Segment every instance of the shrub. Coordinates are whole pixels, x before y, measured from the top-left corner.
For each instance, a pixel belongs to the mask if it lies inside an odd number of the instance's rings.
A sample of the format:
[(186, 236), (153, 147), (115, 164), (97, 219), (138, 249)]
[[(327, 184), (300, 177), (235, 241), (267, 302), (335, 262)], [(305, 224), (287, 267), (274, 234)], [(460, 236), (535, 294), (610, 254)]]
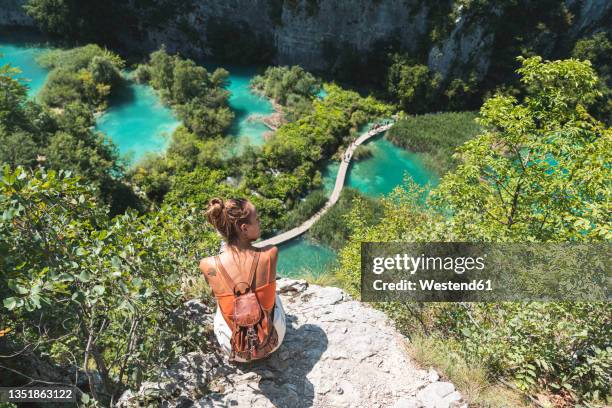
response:
[(108, 404), (110, 396), (117, 398), (126, 387), (137, 388), (154, 373), (186, 352), (205, 349), (207, 345), (201, 341), (205, 328), (179, 317), (184, 300), (181, 285), (182, 279), (197, 273), (197, 256), (207, 255), (219, 246), (218, 238), (212, 231), (204, 229), (205, 222), (195, 209), (166, 207), (142, 217), (131, 211), (111, 219), (107, 207), (98, 202), (93, 188), (64, 172), (38, 170), (30, 172), (22, 168), (13, 169), (4, 165), (0, 179), (0, 210), (4, 215), (0, 220), (0, 269), (4, 274), (0, 284), (3, 312), (0, 316), (0, 327), (12, 329), (7, 341), (12, 358), (0, 357), (9, 367), (17, 364), (25, 351), (33, 347), (38, 356), (47, 352), (55, 365), (63, 365), (75, 370), (85, 366), (91, 386), (93, 374), (88, 361), (94, 360), (97, 372), (103, 381), (104, 395), (98, 394), (92, 386), (93, 397)]
[[(458, 166), (443, 177), (438, 187), (432, 190), (428, 208), (421, 203), (419, 189), (413, 184), (396, 190), (381, 201), (385, 212), (377, 225), (368, 225), (357, 203), (347, 217), (347, 224), (351, 229), (351, 239), (340, 252), (337, 276), (352, 295), (360, 296), (360, 242), (369, 242), (610, 242), (612, 229), (606, 209), (611, 195), (607, 184), (610, 177), (611, 130), (590, 116), (587, 110), (599, 95), (598, 80), (590, 64), (576, 60), (544, 61), (539, 57), (521, 59), (522, 67), (517, 71), (528, 93), (520, 101), (512, 96), (499, 94), (487, 100), (480, 111), (482, 132), (457, 149)], [(610, 397), (609, 376), (612, 351), (609, 340), (612, 335), (612, 308), (609, 303), (566, 302), (530, 303), (473, 303), (423, 304), (394, 302), (376, 305), (398, 321), (406, 334), (419, 329), (425, 334), (449, 339), (447, 345), (468, 360), (482, 362), (491, 375), (510, 378), (521, 389), (530, 392), (545, 390), (556, 393), (568, 403), (581, 401), (604, 402)]]

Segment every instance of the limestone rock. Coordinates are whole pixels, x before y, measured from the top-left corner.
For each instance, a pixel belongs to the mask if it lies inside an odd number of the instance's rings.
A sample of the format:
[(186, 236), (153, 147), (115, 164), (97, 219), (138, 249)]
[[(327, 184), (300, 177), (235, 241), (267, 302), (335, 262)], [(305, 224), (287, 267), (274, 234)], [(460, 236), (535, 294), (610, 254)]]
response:
[[(351, 298), (339, 288), (309, 285), (305, 280), (277, 279), (277, 287), (286, 312), (287, 330), (281, 347), (266, 359), (247, 364), (229, 363), (226, 355), (211, 353), (207, 354), (191, 353), (182, 356), (177, 363), (161, 371), (160, 380), (145, 382), (138, 391), (126, 391), (116, 405), (121, 408), (136, 407), (139, 402), (147, 401), (168, 408), (195, 406), (200, 407), (308, 407), (321, 408), (333, 407), (394, 408), (451, 407), (462, 399), (451, 383), (438, 381), (440, 376), (432, 369), (428, 371), (417, 368), (405, 352), (405, 338), (398, 333), (389, 319), (383, 312)], [(191, 319), (206, 321), (212, 311), (194, 300), (186, 303), (186, 315)]]
[(449, 408), (450, 403), (453, 402), (460, 401), (461, 397), (460, 393), (456, 392), (453, 384), (448, 382), (434, 382), (429, 384), (417, 393), (417, 399), (422, 403), (425, 408)]
[(437, 372), (432, 368), (430, 368), (428, 372), (427, 377), (428, 381), (433, 382), (435, 382), (439, 380), (439, 376)]
[(303, 292), (308, 286), (308, 282), (302, 279), (298, 280), (283, 278), (281, 278), (276, 280), (277, 290), (281, 294), (289, 292)]
[(222, 359), (217, 355), (213, 353), (203, 355), (197, 352), (192, 352), (180, 357), (178, 362), (160, 372), (160, 379), (156, 381), (147, 381), (143, 383), (138, 391), (126, 390), (116, 403), (116, 407), (123, 408), (137, 407), (146, 402), (153, 402), (168, 408), (179, 408), (192, 406), (196, 400), (209, 392), (208, 387), (211, 381), (225, 371)]
[[(405, 352), (404, 339), (397, 331), (383, 312), (351, 298), (339, 288), (308, 285), (304, 280), (278, 279), (277, 286), (287, 316), (287, 330), (285, 338), (279, 349), (268, 358), (248, 365), (235, 364), (232, 370), (221, 379), (224, 389), (223, 394), (208, 394), (197, 401), (196, 406), (213, 407), (215, 403), (240, 406), (283, 407), (379, 407), (414, 408), (424, 406), (415, 396), (416, 390), (426, 387), (432, 381), (427, 371), (417, 368)], [(454, 388), (440, 397), (453, 393)]]

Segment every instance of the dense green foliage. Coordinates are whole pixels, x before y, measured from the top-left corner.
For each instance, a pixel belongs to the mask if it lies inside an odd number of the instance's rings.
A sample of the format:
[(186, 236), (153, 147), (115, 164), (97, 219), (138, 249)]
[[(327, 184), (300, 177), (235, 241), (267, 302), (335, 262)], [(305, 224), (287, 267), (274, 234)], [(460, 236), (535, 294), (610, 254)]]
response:
[(94, 44), (90, 44), (85, 46), (66, 50), (57, 49), (48, 51), (38, 58), (37, 62), (44, 67), (51, 70), (39, 97), (42, 102), (52, 107), (63, 107), (73, 101), (102, 109), (106, 107), (107, 98), (113, 89), (122, 85), (123, 81), (120, 72), (124, 65), (124, 61), (117, 55)]
[(183, 126), (179, 126), (172, 135), (171, 143), (164, 154), (150, 154), (146, 156), (135, 166), (130, 171), (131, 178), (141, 190), (145, 192), (149, 198), (157, 202), (162, 202), (166, 194), (170, 191), (172, 175), (193, 171), (197, 166), (212, 169), (224, 169), (227, 165), (222, 158), (222, 152), (224, 145), (224, 141), (222, 137), (202, 139), (190, 132)]
[(24, 6), (25, 10), (36, 22), (42, 31), (71, 40), (77, 39), (87, 42), (96, 42), (111, 46), (120, 45), (122, 36), (129, 33), (133, 38), (139, 38), (144, 35), (144, 30), (153, 27), (160, 27), (172, 19), (185, 13), (193, 3), (189, 0), (136, 0), (130, 3), (120, 0), (110, 0), (106, 2), (85, 2), (77, 0), (28, 0)]
[(146, 82), (158, 91), (163, 101), (171, 105), (187, 128), (201, 138), (221, 135), (230, 125), (235, 116), (226, 103), (230, 93), (225, 88), (229, 74), (226, 70), (219, 68), (211, 74), (204, 68), (195, 64), (192, 60), (181, 58), (178, 54), (169, 55), (163, 47), (159, 50), (151, 53), (148, 63), (137, 68), (135, 78), (140, 82)]
[(361, 214), (365, 223), (369, 225), (373, 225), (378, 223), (383, 213), (383, 209), (377, 199), (368, 197), (360, 193), (359, 190), (349, 187), (344, 187), (338, 200), (309, 230), (306, 234), (309, 237), (330, 247), (335, 250), (341, 249), (349, 239), (351, 230), (344, 220), (343, 215), (350, 213), (357, 202), (356, 197), (360, 197), (359, 202)]
[(573, 60), (558, 61), (543, 63), (539, 57), (523, 59), (523, 66), (517, 70), (528, 93), (521, 103), (511, 96), (498, 95), (486, 101), (481, 110), (481, 123), (487, 129), (480, 137), (470, 140), (458, 150), (461, 162), (456, 171), (446, 176), (440, 186), (439, 197), (454, 213), (453, 221), (461, 225), (467, 238), (472, 232), (481, 238), (516, 240), (553, 241), (595, 240), (612, 238), (606, 205), (611, 177), (609, 163), (611, 148), (610, 130), (589, 115), (586, 110), (600, 95), (597, 78), (589, 64)]
[(93, 130), (94, 118), (89, 106), (76, 101), (67, 103), (60, 111), (53, 110), (32, 100), (27, 99), (25, 86), (21, 85), (14, 77), (15, 69), (5, 66), (0, 69), (0, 83), (4, 91), (0, 97), (0, 163), (6, 163), (14, 167), (20, 165), (30, 168), (42, 165), (49, 169), (62, 169), (69, 170), (84, 177), (87, 181), (96, 186), (104, 202), (111, 203), (113, 213), (121, 212), (127, 206), (138, 208), (138, 201), (132, 192), (120, 179), (126, 168), (120, 160), (117, 148), (100, 133)]
[(612, 41), (610, 33), (601, 32), (590, 37), (578, 40), (572, 52), (572, 57), (584, 60), (589, 60), (593, 65), (597, 72), (600, 79), (600, 90), (602, 95), (598, 100), (593, 108), (594, 116), (605, 122), (609, 125), (612, 125)]
[(477, 115), (471, 112), (442, 112), (413, 116), (400, 120), (389, 130), (386, 137), (396, 145), (408, 150), (415, 152), (423, 153), (423, 161), (427, 166), (441, 175), (454, 167), (456, 163), (452, 156), (454, 150), (468, 140), (480, 133), (481, 127), (475, 120)]
[[(399, 188), (383, 200), (384, 215), (377, 225), (369, 226), (360, 212), (359, 202), (345, 218), (352, 231), (350, 242), (340, 253), (340, 266), (336, 273), (351, 293), (359, 297), (360, 279), (360, 243), (364, 241), (384, 242), (388, 241), (423, 242), (451, 241), (490, 242), (610, 242), (612, 231), (609, 215), (612, 131), (589, 115), (587, 109), (600, 95), (597, 78), (590, 64), (574, 60), (543, 62), (539, 56), (521, 60), (523, 66), (517, 71), (528, 94), (521, 99), (499, 93), (487, 100), (480, 111), (483, 132), (457, 149), (458, 167), (443, 177), (438, 188), (432, 191), (428, 207), (422, 204), (421, 193), (416, 185)], [(408, 335), (422, 329), (429, 335), (452, 339), (447, 345), (456, 345), (454, 351), (469, 359), (483, 362), (493, 375), (509, 377), (523, 390), (547, 389), (571, 400), (605, 401), (610, 397), (609, 378), (612, 351), (610, 347), (612, 310), (609, 303), (464, 303), (430, 304), (396, 303), (376, 304), (395, 318)]]
[(104, 395), (93, 391), (93, 396), (107, 404), (111, 396), (116, 400), (126, 386), (134, 389), (180, 355), (207, 347), (204, 335), (206, 328), (187, 319), (180, 313), (185, 298), (180, 284), (183, 278), (196, 274), (198, 256), (206, 256), (219, 245), (217, 236), (205, 226), (201, 213), (189, 208), (163, 208), (142, 217), (131, 211), (111, 219), (107, 207), (98, 201), (92, 187), (63, 172), (37, 170), (33, 172), (4, 165), (0, 178), (0, 269), (4, 277), (0, 281), (0, 296), (3, 300), (3, 312), (0, 316), (0, 327), (11, 329), (12, 334), (5, 341), (4, 355), (16, 354), (11, 360), (2, 355), (2, 365), (18, 364), (27, 349), (36, 345), (37, 353), (47, 353), (55, 363), (67, 365), (71, 370), (81, 367), (91, 368), (92, 359), (103, 381)]
[(251, 81), (251, 87), (256, 91), (272, 99), (277, 103), (283, 106), (283, 110), (286, 118), (291, 121), (296, 119), (310, 112), (312, 108), (312, 101), (321, 89), (321, 81), (299, 66), (295, 65), (290, 67), (285, 66), (273, 67), (267, 68), (264, 74), (255, 76)]
[(455, 78), (443, 81), (439, 74), (429, 69), (426, 65), (422, 64), (404, 54), (395, 53), (390, 55), (389, 67), (386, 76), (386, 91), (391, 99), (399, 104), (404, 111), (411, 113), (422, 113), (434, 110), (471, 109), (477, 106), (480, 101), (477, 82), (473, 75), (469, 76), (465, 79)]
[(440, 79), (438, 75), (432, 74), (426, 65), (415, 64), (410, 62), (406, 57), (397, 54), (392, 57), (392, 62), (388, 70), (387, 89), (393, 98), (398, 101), (403, 110), (407, 112), (421, 113), (429, 111), (434, 98), (434, 93)]
[(374, 118), (391, 115), (391, 108), (371, 97), (362, 98), (356, 92), (344, 90), (333, 84), (324, 86), (328, 96), (322, 100), (314, 99), (312, 112), (295, 121), (282, 126), (263, 147), (262, 155), (257, 161), (256, 168), (246, 174), (248, 186), (254, 188), (266, 197), (280, 198), (282, 201), (293, 200), (320, 184), (320, 172), (316, 169), (326, 159), (332, 156), (340, 146), (348, 145), (358, 128)]
[(285, 218), (286, 222), (286, 229), (288, 230), (298, 226), (309, 219), (315, 213), (323, 208), (328, 199), (326, 192), (322, 189), (316, 189), (311, 192), (303, 199), (298, 201), (293, 209), (287, 213)]

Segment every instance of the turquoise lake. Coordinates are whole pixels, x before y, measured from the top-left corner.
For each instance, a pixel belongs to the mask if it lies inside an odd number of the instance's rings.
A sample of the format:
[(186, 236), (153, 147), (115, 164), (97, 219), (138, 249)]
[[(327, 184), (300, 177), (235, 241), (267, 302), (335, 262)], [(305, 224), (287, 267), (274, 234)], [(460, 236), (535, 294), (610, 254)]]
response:
[[(363, 144), (372, 150), (372, 157), (353, 162), (350, 165), (348, 176), (345, 180), (345, 185), (358, 189), (367, 196), (378, 197), (390, 193), (396, 186), (404, 184), (403, 177), (406, 175), (419, 185), (423, 186), (427, 184), (436, 185), (438, 181), (436, 176), (424, 167), (418, 155), (395, 146), (381, 134)], [(331, 193), (335, 184), (336, 177), (340, 163), (335, 161), (326, 166), (322, 174), (324, 190)]]
[[(351, 163), (345, 185), (359, 190), (366, 195), (372, 197), (379, 197), (390, 193), (396, 186), (404, 184), (403, 177), (407, 176), (422, 186), (428, 185), (433, 186), (438, 182), (437, 176), (423, 166), (417, 154), (398, 148), (380, 134), (367, 141), (364, 145), (372, 149), (372, 157)], [(303, 275), (303, 267), (310, 269), (313, 275), (320, 275), (333, 268), (336, 260), (336, 254), (330, 249), (324, 246), (313, 244), (304, 238), (300, 237), (295, 240), (279, 245), (280, 254), (278, 264), (278, 272), (284, 276), (296, 276)], [(326, 166), (322, 174), (324, 190), (330, 194), (333, 189), (340, 163), (335, 161)], [(360, 132), (365, 132), (370, 127), (366, 126)]]
[(17, 36), (11, 35), (11, 42), (6, 42), (2, 41), (7, 37), (5, 34), (0, 34), (0, 65), (9, 64), (14, 67), (19, 68), (22, 72), (15, 76), (23, 84), (28, 86), (28, 93), (32, 98), (42, 87), (47, 77), (48, 71), (36, 63), (35, 58), (42, 53), (49, 49), (48, 46), (37, 43), (33, 43), (37, 37), (22, 34)]
[[(169, 108), (163, 105), (152, 89), (145, 85), (128, 82), (127, 86), (109, 100), (109, 109), (98, 118), (96, 128), (111, 137), (118, 147), (121, 153), (135, 162), (149, 152), (161, 152), (167, 147), (170, 135), (180, 123)], [(366, 143), (373, 151), (373, 157), (352, 163), (345, 184), (358, 189), (368, 196), (374, 197), (387, 194), (396, 186), (403, 183), (402, 177), (406, 173), (419, 184), (436, 183), (436, 177), (423, 167), (417, 155), (396, 147), (380, 135)], [(264, 135), (270, 130), (259, 121), (249, 120), (254, 115), (267, 115), (275, 111), (268, 100), (252, 93), (249, 88), (249, 81), (256, 73), (256, 69), (251, 67), (224, 66), (230, 73), (228, 89), (231, 93), (229, 103), (236, 116), (229, 132), (236, 142), (229, 149), (228, 154), (237, 154), (248, 144), (259, 146), (265, 142)], [(328, 273), (336, 261), (336, 253), (329, 248), (313, 243), (302, 237), (279, 245), (278, 274), (284, 276), (300, 276), (309, 271), (315, 275)], [(19, 40), (9, 40), (2, 36), (5, 41), (0, 40), (1, 64), (8, 63), (23, 70), (18, 78), (28, 84), (30, 97), (34, 97), (42, 87), (49, 72), (35, 62), (36, 56), (48, 49), (48, 45), (34, 45), (30, 42)], [(331, 192), (340, 163), (332, 162), (323, 169), (324, 188)], [(210, 72), (220, 65), (203, 63)], [(324, 99), (326, 93), (322, 92), (317, 96)], [(368, 131), (366, 126), (361, 131)]]
[(253, 146), (260, 146), (264, 144), (265, 140), (265, 134), (271, 130), (261, 122), (255, 119), (259, 116), (265, 116), (274, 113), (274, 108), (267, 98), (263, 97), (252, 92), (249, 85), (252, 78), (258, 73), (255, 67), (229, 65), (223, 65), (206, 61), (197, 61), (211, 73), (218, 68), (225, 68), (229, 73), (229, 84), (227, 88), (230, 91), (229, 104), (235, 115), (234, 120), (228, 132), (234, 138), (234, 143), (228, 151), (228, 155), (234, 155), (238, 154), (249, 144)]
[(310, 273), (314, 275), (321, 275), (329, 272), (330, 268), (336, 261), (336, 253), (331, 249), (325, 246), (313, 243), (302, 237), (298, 237), (278, 246), (279, 250), (279, 254), (277, 266), (277, 273), (282, 276), (298, 277)]
[(150, 86), (129, 82), (125, 88), (111, 97), (109, 101), (109, 108), (97, 119), (96, 129), (110, 136), (119, 149), (122, 155), (130, 158), (133, 164), (149, 152), (160, 152), (165, 150), (175, 129), (180, 125), (180, 121), (174, 117), (172, 110), (163, 105)]
[(264, 137), (265, 133), (271, 131), (260, 121), (252, 120), (252, 115), (268, 115), (275, 112), (272, 105), (266, 98), (257, 95), (251, 92), (249, 85), (250, 80), (255, 74), (255, 70), (241, 67), (228, 67), (230, 74), (230, 84), (227, 89), (232, 93), (229, 99), (229, 104), (236, 116), (229, 133), (236, 137), (237, 153), (248, 143), (255, 146), (261, 146), (265, 142)]

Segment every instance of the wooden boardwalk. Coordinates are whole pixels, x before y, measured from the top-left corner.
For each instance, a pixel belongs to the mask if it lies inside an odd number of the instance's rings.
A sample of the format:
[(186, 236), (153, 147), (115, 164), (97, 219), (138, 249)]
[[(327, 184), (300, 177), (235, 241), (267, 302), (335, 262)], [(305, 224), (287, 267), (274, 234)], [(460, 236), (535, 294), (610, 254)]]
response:
[(269, 245), (277, 245), (296, 237), (304, 233), (330, 208), (337, 202), (344, 184), (349, 165), (352, 158), (353, 153), (358, 146), (378, 134), (386, 131), (393, 126), (393, 122), (369, 131), (359, 136), (345, 151), (343, 160), (339, 168), (334, 188), (331, 195), (325, 205), (309, 219), (299, 226), (263, 241), (253, 243), (253, 246), (260, 248)]

